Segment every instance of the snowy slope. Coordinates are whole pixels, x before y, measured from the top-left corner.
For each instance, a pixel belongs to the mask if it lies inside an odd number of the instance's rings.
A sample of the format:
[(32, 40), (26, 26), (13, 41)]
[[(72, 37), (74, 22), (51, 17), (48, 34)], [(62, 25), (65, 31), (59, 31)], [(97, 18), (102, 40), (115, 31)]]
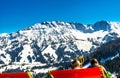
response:
[(0, 60), (1, 66), (0, 70), (3, 71), (8, 71), (13, 70), (13, 71), (17, 70), (20, 71), (24, 71), (41, 72), (46, 72), (50, 69), (55, 69), (59, 67), (59, 66), (63, 66), (66, 62), (70, 62), (73, 59), (78, 55), (83, 55), (94, 52), (95, 49), (103, 44), (107, 42), (118, 38), (119, 36), (120, 38), (120, 23), (116, 22), (99, 21), (94, 24), (89, 25), (85, 25), (78, 23), (71, 23), (56, 21), (51, 21), (53, 22), (48, 22), (38, 23), (23, 30), (18, 31), (10, 34), (5, 34), (5, 33), (0, 35), (0, 56), (1, 62)]

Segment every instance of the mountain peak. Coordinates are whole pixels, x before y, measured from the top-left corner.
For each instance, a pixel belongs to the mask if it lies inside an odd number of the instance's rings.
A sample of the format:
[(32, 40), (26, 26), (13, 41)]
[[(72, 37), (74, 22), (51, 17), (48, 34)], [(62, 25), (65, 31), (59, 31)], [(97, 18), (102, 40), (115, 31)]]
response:
[(93, 26), (93, 29), (96, 31), (102, 30), (106, 31), (110, 31), (111, 27), (110, 29), (110, 25), (108, 21), (105, 21), (104, 20), (96, 22)]

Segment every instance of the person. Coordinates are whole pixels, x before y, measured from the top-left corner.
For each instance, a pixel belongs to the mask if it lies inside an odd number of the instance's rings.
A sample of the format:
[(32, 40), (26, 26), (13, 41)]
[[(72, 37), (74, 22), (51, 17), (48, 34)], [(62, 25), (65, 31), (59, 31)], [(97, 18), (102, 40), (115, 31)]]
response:
[(107, 71), (106, 70), (103, 66), (99, 64), (98, 60), (96, 58), (92, 58), (90, 61), (91, 66), (89, 66), (89, 68), (96, 67), (100, 67), (100, 68), (102, 72), (102, 78), (109, 78), (107, 75)]
[(79, 56), (75, 58), (72, 63), (72, 67), (70, 68), (75, 69), (81, 69), (83, 64), (84, 60), (83, 56)]

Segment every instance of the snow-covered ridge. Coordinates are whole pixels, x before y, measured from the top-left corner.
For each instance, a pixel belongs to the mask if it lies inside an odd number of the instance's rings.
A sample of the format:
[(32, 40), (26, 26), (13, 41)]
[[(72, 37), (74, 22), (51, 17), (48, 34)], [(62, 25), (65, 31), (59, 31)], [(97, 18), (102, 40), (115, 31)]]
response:
[[(44, 66), (40, 66), (36, 67), (42, 69), (40, 70), (51, 68), (52, 65), (54, 65), (53, 68), (57, 68), (55, 67), (58, 63), (59, 64), (66, 62), (70, 62), (73, 59), (78, 55), (85, 55), (83, 54), (94, 52), (95, 49), (104, 43), (109, 42), (107, 41), (113, 40), (119, 37), (120, 37), (120, 23), (103, 21), (100, 21), (94, 24), (89, 25), (85, 25), (80, 23), (72, 23), (56, 21), (52, 21), (54, 22), (48, 22), (38, 23), (23, 30), (9, 34), (1, 34), (0, 37), (0, 59), (1, 59), (0, 63), (10, 65), (16, 63), (22, 64), (31, 63), (31, 64), (40, 62), (38, 63)], [(33, 66), (28, 69), (32, 70), (36, 70), (33, 64)], [(6, 69), (3, 71), (7, 71), (7, 67)]]

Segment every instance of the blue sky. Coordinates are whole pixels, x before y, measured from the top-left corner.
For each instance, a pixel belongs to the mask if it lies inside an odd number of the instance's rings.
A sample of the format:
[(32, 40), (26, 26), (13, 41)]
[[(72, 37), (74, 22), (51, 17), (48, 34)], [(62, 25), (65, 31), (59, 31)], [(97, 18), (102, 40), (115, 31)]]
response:
[(34, 23), (38, 23), (48, 21), (58, 21), (73, 22), (77, 22), (85, 24), (91, 24), (101, 20), (114, 21), (120, 22), (120, 0), (0, 0), (0, 34), (3, 33), (8, 33), (15, 32), (22, 29), (27, 28), (27, 27), (36, 24)]

